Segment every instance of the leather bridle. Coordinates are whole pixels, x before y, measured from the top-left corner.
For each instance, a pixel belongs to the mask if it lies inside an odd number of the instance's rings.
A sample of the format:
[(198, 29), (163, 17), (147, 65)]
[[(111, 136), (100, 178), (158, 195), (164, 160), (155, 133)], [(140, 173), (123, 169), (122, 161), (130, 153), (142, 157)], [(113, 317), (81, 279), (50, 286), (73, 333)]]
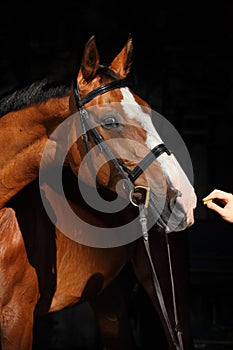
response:
[(81, 124), (83, 141), (84, 141), (87, 152), (91, 151), (89, 147), (87, 129), (90, 134), (94, 140), (95, 144), (100, 146), (100, 148), (112, 162), (122, 176), (122, 178), (126, 180), (131, 190), (134, 188), (134, 183), (137, 179), (149, 166), (152, 162), (158, 158), (161, 154), (165, 152), (169, 155), (172, 154), (163, 143), (156, 146), (145, 156), (133, 170), (130, 169), (117, 159), (115, 157), (98, 131), (94, 126), (91, 121), (87, 109), (83, 106), (92, 100), (96, 97), (100, 95), (115, 89), (122, 87), (128, 87), (127, 79), (118, 79), (106, 84), (95, 89), (82, 98), (80, 97), (80, 93), (79, 88), (76, 81), (74, 89), (76, 105), (79, 111), (80, 115), (80, 120)]
[[(176, 325), (174, 331), (170, 321), (163, 297), (162, 291), (160, 285), (154, 266), (151, 256), (147, 225), (146, 211), (149, 199), (149, 194), (150, 188), (143, 186), (135, 186), (134, 183), (139, 176), (149, 167), (152, 162), (158, 158), (165, 151), (169, 156), (171, 153), (163, 142), (156, 146), (140, 161), (136, 167), (132, 170), (127, 167), (115, 157), (101, 135), (95, 127), (89, 117), (89, 115), (85, 105), (96, 97), (115, 89), (123, 87), (128, 87), (128, 83), (126, 79), (117, 79), (98, 87), (81, 98), (77, 79), (74, 83), (74, 93), (76, 105), (79, 112), (82, 131), (82, 136), (85, 146), (87, 154), (88, 154), (90, 150), (88, 132), (91, 135), (94, 141), (111, 161), (119, 172), (124, 180), (126, 185), (125, 188), (128, 187), (131, 204), (139, 207), (140, 221), (146, 250), (153, 273), (153, 281), (162, 312), (174, 345), (177, 350), (184, 350), (182, 336), (182, 331), (179, 324), (175, 296), (170, 250), (167, 234), (166, 235), (170, 272), (172, 286), (173, 304), (175, 321)], [(92, 170), (95, 176), (97, 184), (99, 183), (94, 167), (93, 159), (90, 157)], [(140, 191), (142, 195), (141, 197), (142, 201), (138, 202), (138, 198), (133, 195)], [(175, 335), (176, 332), (177, 338)]]

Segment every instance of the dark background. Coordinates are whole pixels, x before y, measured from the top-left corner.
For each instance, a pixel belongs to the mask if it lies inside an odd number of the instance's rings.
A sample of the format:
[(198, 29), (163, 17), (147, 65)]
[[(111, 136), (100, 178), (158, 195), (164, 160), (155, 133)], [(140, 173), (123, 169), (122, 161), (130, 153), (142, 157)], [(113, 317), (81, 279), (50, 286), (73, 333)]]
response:
[(192, 299), (192, 324), (196, 348), (215, 349), (233, 349), (233, 323), (231, 316), (233, 309), (232, 295), (233, 283), (233, 232), (232, 227), (207, 209), (201, 204), (201, 198), (215, 188), (233, 192), (232, 148), (233, 144), (232, 130), (233, 102), (233, 7), (232, 1), (210, 2), (189, 2), (185, 4), (148, 1), (136, 3), (122, 0), (113, 2), (87, 0), (82, 2), (66, 0), (65, 3), (42, 1), (26, 5), (20, 2), (13, 4), (8, 2), (1, 13), (0, 30), (0, 97), (14, 90), (46, 76), (52, 76), (59, 80), (65, 79), (77, 72), (84, 46), (89, 38), (95, 34), (102, 62), (109, 63), (124, 46), (130, 33), (133, 37), (134, 49), (134, 60), (132, 69), (141, 94), (153, 107), (173, 124), (184, 140), (191, 156), (194, 173), (194, 184), (198, 197), (198, 205), (196, 211), (196, 224), (189, 230), (190, 242), (190, 279)]

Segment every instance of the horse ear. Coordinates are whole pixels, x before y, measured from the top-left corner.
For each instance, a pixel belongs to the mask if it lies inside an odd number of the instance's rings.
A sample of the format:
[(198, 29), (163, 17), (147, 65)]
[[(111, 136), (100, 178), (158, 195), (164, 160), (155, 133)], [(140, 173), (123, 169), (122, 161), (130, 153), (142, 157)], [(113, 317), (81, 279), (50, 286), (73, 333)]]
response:
[(111, 69), (120, 76), (121, 79), (125, 79), (128, 74), (130, 70), (132, 62), (132, 58), (133, 48), (132, 39), (131, 35), (130, 35), (127, 42), (125, 46), (121, 51), (115, 58), (112, 62), (109, 67)]
[(94, 77), (96, 73), (99, 66), (99, 55), (96, 44), (95, 36), (93, 35), (88, 41), (85, 47), (83, 55), (79, 72), (78, 77), (79, 84), (81, 83), (90, 82)]

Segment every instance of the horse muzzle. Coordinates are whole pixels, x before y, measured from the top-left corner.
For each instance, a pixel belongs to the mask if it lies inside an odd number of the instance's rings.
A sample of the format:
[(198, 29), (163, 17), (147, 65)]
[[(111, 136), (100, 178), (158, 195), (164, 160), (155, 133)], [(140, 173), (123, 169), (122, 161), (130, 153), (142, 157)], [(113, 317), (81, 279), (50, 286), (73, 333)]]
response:
[(156, 224), (167, 233), (172, 232), (176, 232), (181, 231), (191, 226), (194, 222), (194, 208), (189, 206), (188, 210), (183, 206), (181, 201), (182, 195), (179, 191), (175, 190), (172, 195), (166, 197), (166, 198), (159, 196), (150, 191), (150, 197), (148, 207), (148, 212), (149, 226), (151, 227)]

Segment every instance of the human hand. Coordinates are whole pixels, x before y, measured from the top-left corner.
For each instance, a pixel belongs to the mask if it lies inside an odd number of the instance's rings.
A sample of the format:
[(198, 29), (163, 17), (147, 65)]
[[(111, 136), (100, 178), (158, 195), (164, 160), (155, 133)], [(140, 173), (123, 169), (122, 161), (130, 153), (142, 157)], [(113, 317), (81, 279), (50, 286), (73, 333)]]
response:
[[(233, 194), (216, 189), (213, 191), (208, 195), (202, 199), (203, 203), (206, 202), (206, 206), (210, 209), (216, 212), (226, 221), (233, 223)], [(215, 201), (219, 201), (221, 202), (223, 206), (218, 205)]]

